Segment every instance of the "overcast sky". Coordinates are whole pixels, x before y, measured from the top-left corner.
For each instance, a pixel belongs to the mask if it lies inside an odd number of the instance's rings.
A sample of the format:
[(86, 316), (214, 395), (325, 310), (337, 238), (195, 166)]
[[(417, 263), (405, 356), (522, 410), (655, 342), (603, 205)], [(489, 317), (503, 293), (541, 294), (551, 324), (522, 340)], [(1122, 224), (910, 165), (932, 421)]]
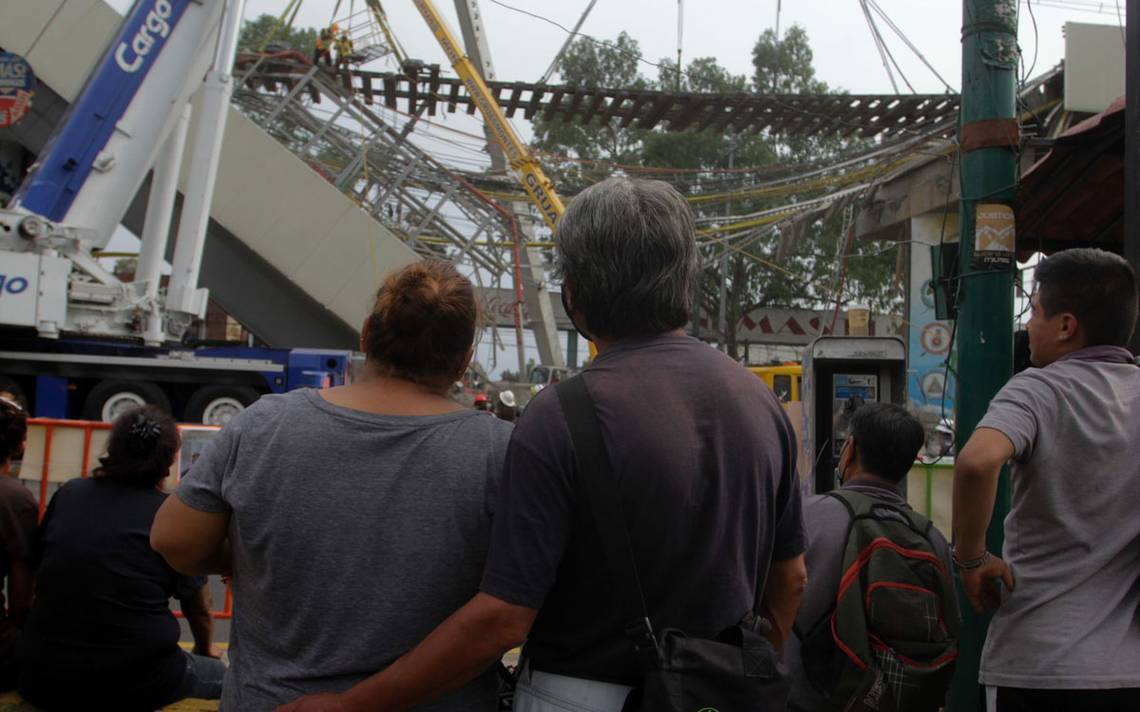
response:
[[(854, 93), (892, 93), (892, 88), (858, 0), (783, 0), (779, 19), (781, 31), (796, 23), (808, 31), (817, 75), (831, 87)], [(544, 17), (570, 29), (590, 0), (478, 0), (497, 76), (502, 81), (538, 81), (567, 37), (567, 31), (517, 10)], [(688, 0), (683, 6), (683, 62), (710, 55), (734, 73), (752, 76), (751, 51), (761, 32), (776, 25), (778, 0)], [(1036, 75), (1059, 63), (1064, 55), (1063, 24), (1073, 22), (1121, 26), (1124, 2), (1115, 0), (1032, 0), (1035, 29), (1026, 0), (1020, 0), (1019, 41), (1025, 57), (1025, 69)], [(960, 84), (960, 52), (961, 3), (956, 0), (877, 0), (879, 6), (956, 92)], [(678, 0), (598, 0), (580, 32), (600, 40), (611, 40), (624, 30), (639, 42), (644, 59), (653, 62), (677, 56)], [(445, 56), (410, 0), (388, 0), (383, 3), (395, 35), (411, 57), (446, 66)], [(946, 87), (878, 16), (874, 16), (887, 46), (918, 93), (939, 93)], [(340, 10), (334, 15), (338, 0), (304, 0), (295, 25), (319, 27), (364, 8), (364, 0), (339, 0)], [(286, 3), (282, 0), (247, 0), (245, 14), (248, 19), (264, 13), (278, 15)], [(468, 131), (479, 131), (478, 118), (443, 114), (433, 120)], [(456, 33), (458, 29), (454, 0), (434, 0)], [(513, 123), (523, 138), (530, 138), (529, 123), (518, 119)], [(643, 75), (656, 79), (658, 68), (642, 63)], [(131, 0), (108, 0), (115, 7), (127, 9)], [(463, 168), (477, 168), (470, 154)], [(896, 77), (901, 93), (910, 90)]]
[[(870, 34), (858, 0), (783, 0), (779, 26), (802, 25), (810, 36), (818, 76), (832, 86), (854, 93), (891, 92), (891, 87)], [(683, 53), (686, 60), (711, 55), (736, 74), (751, 74), (751, 50), (760, 33), (776, 24), (778, 0), (690, 0), (684, 3)], [(566, 37), (565, 30), (499, 5), (493, 0), (479, 0), (498, 77), (507, 80), (535, 81), (541, 76)], [(955, 89), (959, 85), (961, 4), (958, 0), (877, 0), (880, 6)], [(678, 0), (598, 0), (581, 31), (599, 39), (611, 39), (624, 30), (639, 41), (645, 58), (651, 61), (676, 57)], [(1055, 64), (1063, 57), (1063, 24), (1069, 21), (1113, 25), (1122, 24), (1124, 0), (1032, 0), (1038, 28), (1035, 35), (1025, 0), (1020, 0), (1020, 39), (1028, 63), (1038, 45), (1037, 71)], [(444, 64), (444, 56), (410, 0), (388, 0), (383, 3), (396, 36), (413, 57)], [(891, 51), (918, 92), (942, 91), (943, 85), (888, 28), (882, 20), (875, 17)], [(588, 4), (588, 0), (500, 0), (507, 4), (571, 27)], [(332, 19), (337, 0), (305, 0), (295, 23), (299, 26), (322, 26)], [(246, 0), (246, 17), (281, 13), (284, 0)], [(437, 7), (457, 30), (453, 0), (435, 0)], [(346, 15), (350, 5), (363, 9), (364, 0), (340, 0), (340, 16)], [(122, 11), (131, 5), (131, 0), (107, 0)], [(656, 68), (644, 65), (644, 74), (656, 76)]]
[[(780, 21), (781, 31), (795, 23), (805, 28), (811, 41), (818, 78), (853, 93), (888, 93), (892, 90), (858, 0), (783, 0)], [(776, 25), (777, 0), (689, 0), (684, 3), (683, 60), (710, 55), (736, 74), (752, 75), (751, 50), (761, 32)], [(566, 37), (566, 31), (488, 0), (479, 0), (498, 79), (536, 81), (543, 73)], [(599, 0), (580, 32), (601, 39), (612, 39), (624, 30), (638, 41), (647, 60), (676, 57), (678, 4), (676, 0)], [(954, 0), (877, 0), (882, 8), (956, 90), (959, 86), (961, 3)], [(1046, 6), (1033, 1), (1038, 30), (1036, 38), (1024, 0), (1020, 5), (1020, 42), (1029, 64), (1036, 44), (1039, 48), (1035, 73), (1059, 62), (1063, 54), (1062, 25), (1067, 21), (1118, 25), (1115, 1), (1096, 3), (1089, 0), (1045, 0)], [(395, 34), (411, 56), (430, 62), (446, 63), (442, 52), (410, 0), (389, 0), (383, 3)], [(875, 17), (888, 45), (917, 92), (941, 92), (945, 87), (881, 20)], [(508, 4), (572, 28), (589, 0), (501, 0)], [(320, 26), (331, 21), (335, 0), (305, 0), (296, 25)], [(281, 0), (247, 0), (247, 17), (280, 12)], [(435, 0), (437, 7), (457, 30), (453, 0)], [(643, 74), (656, 78), (657, 68), (643, 64)], [(351, 0), (341, 0), (341, 15), (345, 15)], [(1100, 13), (1079, 8), (1101, 6)], [(358, 10), (364, 1), (354, 0)]]

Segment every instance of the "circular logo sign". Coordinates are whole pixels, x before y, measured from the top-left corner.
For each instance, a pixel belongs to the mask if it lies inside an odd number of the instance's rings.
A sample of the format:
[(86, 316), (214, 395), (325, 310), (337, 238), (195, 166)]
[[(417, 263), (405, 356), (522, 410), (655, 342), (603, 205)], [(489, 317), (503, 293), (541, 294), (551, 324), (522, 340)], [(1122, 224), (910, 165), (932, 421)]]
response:
[(935, 309), (934, 287), (932, 279), (926, 279), (922, 285), (919, 291), (920, 300), (926, 309), (931, 310)]
[(927, 372), (922, 378), (921, 383), (922, 392), (929, 402), (941, 398), (945, 392), (946, 384), (945, 373), (941, 370)]
[(933, 322), (923, 327), (920, 336), (920, 343), (923, 350), (929, 354), (938, 355), (944, 354), (949, 352), (951, 345), (951, 332), (949, 327), (940, 322)]
[(4, 52), (0, 54), (0, 128), (9, 128), (22, 120), (29, 110), (35, 87), (35, 79), (30, 66), (24, 58), (16, 54)]

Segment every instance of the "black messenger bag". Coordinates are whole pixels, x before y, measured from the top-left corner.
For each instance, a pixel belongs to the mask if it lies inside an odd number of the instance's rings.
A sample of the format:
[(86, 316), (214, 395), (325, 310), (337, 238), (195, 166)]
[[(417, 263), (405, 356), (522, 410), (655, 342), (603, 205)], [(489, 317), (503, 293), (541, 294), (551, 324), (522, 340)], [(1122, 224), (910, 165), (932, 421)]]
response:
[[(636, 569), (632, 546), (622, 516), (620, 496), (604, 444), (593, 401), (580, 374), (555, 386), (572, 437), (577, 463), (578, 488), (584, 493), (615, 587), (615, 592), (628, 623), (624, 631), (644, 672), (643, 683), (635, 687), (625, 702), (622, 712), (779, 712), (785, 710), (790, 684), (778, 654), (765, 635), (771, 630), (769, 621), (749, 611), (740, 622), (723, 630), (713, 639), (691, 637), (676, 629), (653, 630)], [(758, 587), (757, 602), (762, 598), (763, 585)]]

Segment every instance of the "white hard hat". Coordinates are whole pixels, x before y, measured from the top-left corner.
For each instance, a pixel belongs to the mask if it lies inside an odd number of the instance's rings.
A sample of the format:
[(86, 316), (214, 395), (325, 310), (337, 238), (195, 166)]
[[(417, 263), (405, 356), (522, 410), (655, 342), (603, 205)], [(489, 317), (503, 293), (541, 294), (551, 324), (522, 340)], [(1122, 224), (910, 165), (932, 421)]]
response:
[(501, 391), (498, 396), (501, 403), (505, 406), (513, 408), (516, 406), (516, 398), (514, 393), (509, 390)]

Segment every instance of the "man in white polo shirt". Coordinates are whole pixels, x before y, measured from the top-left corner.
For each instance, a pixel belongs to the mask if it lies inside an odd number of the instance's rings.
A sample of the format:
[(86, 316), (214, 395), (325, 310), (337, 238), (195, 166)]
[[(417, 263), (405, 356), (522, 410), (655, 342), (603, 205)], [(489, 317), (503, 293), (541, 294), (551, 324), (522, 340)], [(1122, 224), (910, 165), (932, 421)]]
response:
[[(1140, 710), (1140, 444), (1140, 371), (1126, 346), (1137, 318), (1137, 284), (1132, 268), (1120, 256), (1094, 249), (1073, 249), (1049, 257), (1036, 268), (1037, 287), (1028, 328), (1032, 367), (1012, 378), (997, 395), (956, 461), (954, 488), (955, 557), (968, 598), (977, 610), (996, 609), (982, 654), (980, 680), (985, 687), (988, 712)], [(1008, 459), (1013, 461), (1011, 509), (1005, 521), (1005, 541), (1002, 559), (985, 550), (985, 532), (993, 510), (999, 470)]]

